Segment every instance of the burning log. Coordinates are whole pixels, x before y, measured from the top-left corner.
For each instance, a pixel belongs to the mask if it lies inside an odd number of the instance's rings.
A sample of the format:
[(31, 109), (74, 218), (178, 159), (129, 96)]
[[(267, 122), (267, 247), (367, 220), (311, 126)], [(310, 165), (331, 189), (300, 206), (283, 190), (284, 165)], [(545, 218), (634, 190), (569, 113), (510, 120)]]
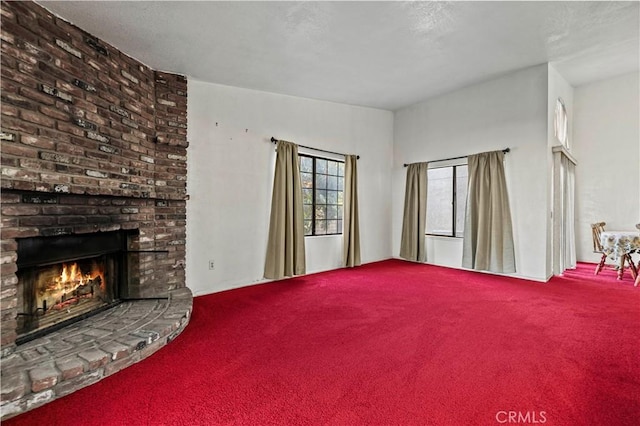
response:
[(66, 310), (69, 314), (74, 306), (81, 304), (84, 306), (89, 303), (100, 303), (107, 284), (104, 275), (104, 264), (97, 261), (83, 260), (76, 262), (63, 263), (40, 269), (34, 284), (34, 310), (33, 315), (40, 317), (45, 317), (52, 313), (54, 318), (59, 318)]

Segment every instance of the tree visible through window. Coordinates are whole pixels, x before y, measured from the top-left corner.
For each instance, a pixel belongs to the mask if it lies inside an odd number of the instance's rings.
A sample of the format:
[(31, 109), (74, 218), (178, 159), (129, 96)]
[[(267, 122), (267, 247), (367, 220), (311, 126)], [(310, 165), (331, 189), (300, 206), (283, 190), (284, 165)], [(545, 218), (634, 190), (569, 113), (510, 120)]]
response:
[(467, 164), (428, 169), (427, 204), (427, 214), (426, 233), (432, 235), (462, 237), (464, 230), (464, 220), (467, 194), (468, 178), (468, 171)]
[(342, 234), (344, 174), (344, 162), (300, 154), (300, 170), (303, 196), (304, 236)]

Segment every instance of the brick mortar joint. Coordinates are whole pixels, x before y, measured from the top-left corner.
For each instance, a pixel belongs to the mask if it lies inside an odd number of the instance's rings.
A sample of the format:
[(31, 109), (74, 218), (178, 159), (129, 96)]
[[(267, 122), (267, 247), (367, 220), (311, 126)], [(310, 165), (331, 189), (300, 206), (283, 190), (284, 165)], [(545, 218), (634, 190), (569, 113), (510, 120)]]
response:
[[(57, 361), (68, 358), (73, 355), (66, 354), (58, 359), (52, 356), (49, 361), (56, 373), (56, 381), (52, 386), (41, 390), (36, 393), (32, 391), (33, 381), (29, 374), (29, 370), (39, 367), (25, 368), (19, 371), (14, 371), (8, 376), (14, 377), (19, 376), (21, 380), (17, 387), (24, 386), (24, 390), (18, 398), (2, 402), (2, 407), (12, 404), (19, 403), (38, 393), (49, 391), (53, 392), (51, 400), (55, 399), (59, 396), (55, 390), (60, 386), (65, 386), (75, 381), (78, 385), (76, 390), (86, 386), (82, 381), (93, 376), (100, 371), (99, 380), (107, 376), (103, 373), (109, 365), (117, 365), (126, 364), (124, 360), (128, 359), (133, 361), (122, 368), (141, 361), (169, 343), (188, 326), (193, 306), (193, 295), (187, 287), (170, 291), (166, 309), (182, 315), (176, 329), (171, 328), (167, 330), (166, 324), (167, 320), (157, 316), (153, 320), (158, 324), (155, 328), (147, 324), (134, 330), (119, 330), (120, 335), (131, 334), (137, 330), (144, 332), (148, 330), (158, 334), (157, 338), (136, 350), (132, 350), (124, 357), (113, 359), (109, 351), (105, 351), (109, 356), (106, 364), (88, 370), (84, 369), (88, 365), (77, 355), (87, 349), (81, 346), (75, 353), (75, 357), (83, 363), (83, 373), (66, 379)], [(26, 411), (24, 407), (18, 412), (12, 413), (5, 417), (3, 412), (3, 420)], [(20, 351), (16, 351), (11, 356), (19, 357)], [(3, 393), (14, 390), (3, 387)], [(26, 366), (32, 362), (25, 361), (21, 364)], [(101, 346), (91, 348), (104, 351)], [(12, 364), (12, 370), (20, 367)], [(116, 337), (109, 342), (117, 342)], [(50, 365), (45, 362), (40, 365)], [(110, 374), (117, 372), (119, 368)]]
[[(29, 89), (28, 102), (38, 106), (48, 105), (53, 107), (52, 99), (74, 103), (87, 114), (77, 118), (89, 123), (100, 124), (99, 116), (107, 112), (107, 107), (114, 102), (125, 108), (130, 114), (148, 121), (144, 128), (157, 135), (165, 133), (158, 123), (161, 119), (183, 123), (187, 110), (188, 79), (185, 75), (155, 70), (111, 45), (61, 18), (55, 18), (50, 26), (36, 25), (31, 29), (17, 19), (23, 12), (13, 7), (18, 3), (6, 3), (2, 7), (14, 15), (13, 20), (18, 27), (26, 29), (41, 37), (50, 38), (52, 51), (42, 49), (55, 59), (67, 62), (68, 67), (50, 64), (47, 69), (52, 72), (56, 82), (62, 78), (64, 84), (59, 87), (50, 81), (46, 81), (31, 73), (26, 73), (29, 78), (34, 78), (39, 85), (37, 89), (19, 81), (14, 81), (17, 90)], [(19, 167), (26, 173), (43, 173), (37, 177), (15, 178), (7, 180), (11, 187), (3, 188), (1, 198), (25, 194), (46, 194), (40, 196), (69, 196), (90, 199), (101, 198), (127, 200), (127, 204), (136, 205), (135, 200), (140, 200), (140, 207), (148, 200), (151, 206), (166, 208), (160, 213), (155, 210), (150, 214), (155, 216), (149, 220), (153, 226), (162, 221), (160, 214), (170, 214), (182, 215), (187, 199), (186, 186), (181, 186), (173, 192), (175, 187), (146, 185), (131, 181), (140, 187), (112, 188), (108, 185), (102, 186), (85, 180), (83, 184), (75, 171), (36, 171), (34, 167), (24, 167), (10, 163), (7, 168)], [(116, 74), (122, 75), (125, 70), (131, 81), (140, 81), (137, 85), (127, 85), (127, 89), (108, 93), (100, 88), (116, 75), (107, 69), (107, 80), (85, 78), (83, 70), (93, 71), (100, 68), (93, 55), (88, 53), (85, 45), (88, 39), (93, 50), (100, 46), (117, 66)], [(186, 156), (186, 134), (172, 134), (164, 137), (172, 139), (168, 145), (141, 143), (140, 148), (146, 150), (145, 154), (156, 159), (156, 164), (136, 166), (150, 172), (153, 178), (170, 167), (186, 171), (186, 159), (178, 165), (172, 166), (161, 164), (168, 152)], [(17, 218), (11, 217), (12, 223), (7, 227), (16, 237), (8, 240), (36, 235), (35, 229), (59, 230), (72, 233), (83, 233), (91, 226), (96, 227), (95, 232), (112, 229), (106, 224), (80, 224), (64, 223), (23, 225)], [(33, 125), (19, 117), (3, 116), (18, 123), (7, 132), (11, 143), (18, 143), (17, 139), (27, 136), (34, 137), (29, 130)], [(69, 138), (71, 133), (83, 138), (71, 130), (82, 131), (82, 126), (75, 130), (71, 114), (68, 118), (53, 117), (57, 123), (65, 122), (65, 128), (52, 131)], [(38, 5), (31, 2), (28, 6), (29, 12), (37, 19), (44, 17), (48, 19), (54, 16)], [(164, 98), (176, 102), (175, 111), (161, 111), (159, 100)], [(146, 248), (166, 246), (166, 242), (153, 240), (140, 245)], [(83, 61), (70, 64), (66, 59), (67, 53), (79, 55)], [(48, 183), (44, 173), (63, 177), (59, 183)], [(11, 200), (11, 204), (23, 208), (31, 203)], [(130, 224), (135, 222), (142, 230), (144, 219), (124, 222)], [(78, 98), (78, 90), (88, 91), (92, 94)], [(92, 156), (84, 155), (94, 161), (98, 150), (91, 148)], [(13, 32), (8, 29), (10, 36), (21, 39), (19, 31)], [(184, 252), (177, 251), (168, 257), (184, 257)], [(2, 345), (2, 354), (11, 350), (11, 345)], [(50, 128), (45, 134), (44, 139), (52, 138)], [(47, 145), (37, 147), (48, 152), (51, 148)], [(109, 177), (107, 185), (117, 181)], [(14, 160), (16, 155), (8, 155), (9, 160)], [(63, 217), (63, 213), (47, 215)], [(110, 133), (107, 138), (119, 138)], [(71, 181), (71, 177), (78, 178), (79, 182)], [(3, 284), (3, 288), (17, 284)], [(17, 72), (16, 66), (7, 67)], [(81, 168), (90, 169), (85, 163)], [(15, 58), (11, 52), (7, 58)], [(176, 176), (182, 176), (181, 172), (175, 172)], [(168, 148), (180, 147), (177, 151)], [(15, 273), (11, 271), (10, 276), (16, 277)], [(123, 223), (120, 229), (127, 229)], [(26, 106), (20, 110), (30, 110)], [(145, 109), (147, 100), (150, 105)], [(73, 155), (69, 151), (64, 155)], [(43, 90), (42, 84), (48, 86)], [(141, 136), (133, 132), (133, 136)]]
[[(100, 194), (90, 194), (62, 193), (47, 191), (38, 191), (9, 188), (3, 188), (0, 195), (0, 201), (5, 194), (25, 195), (32, 194), (37, 194), (39, 195), (46, 194), (61, 196), (95, 198), (121, 199), (134, 200), (164, 201), (173, 202), (183, 202), (187, 201), (187, 198), (169, 199), (161, 197), (138, 197), (122, 195)], [(12, 206), (25, 204), (30, 205), (48, 205), (46, 204), (36, 204), (24, 203), (19, 201), (15, 203), (7, 204)]]

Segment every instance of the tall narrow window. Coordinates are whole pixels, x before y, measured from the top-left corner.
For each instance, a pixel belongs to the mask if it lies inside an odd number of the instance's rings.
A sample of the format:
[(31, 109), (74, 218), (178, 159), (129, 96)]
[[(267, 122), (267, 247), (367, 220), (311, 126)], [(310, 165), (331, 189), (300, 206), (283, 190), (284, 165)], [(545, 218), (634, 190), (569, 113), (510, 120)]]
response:
[(558, 98), (556, 102), (555, 112), (554, 117), (554, 133), (558, 141), (567, 148), (569, 148), (568, 131), (568, 120), (566, 108), (564, 102), (561, 98)]
[(467, 164), (434, 168), (428, 170), (427, 205), (427, 213), (426, 234), (431, 235), (457, 237), (463, 237), (466, 200), (467, 196), (468, 174)]
[(342, 234), (343, 210), (344, 170), (344, 162), (313, 156), (300, 154), (300, 168), (303, 196), (304, 228), (304, 235), (309, 236)]

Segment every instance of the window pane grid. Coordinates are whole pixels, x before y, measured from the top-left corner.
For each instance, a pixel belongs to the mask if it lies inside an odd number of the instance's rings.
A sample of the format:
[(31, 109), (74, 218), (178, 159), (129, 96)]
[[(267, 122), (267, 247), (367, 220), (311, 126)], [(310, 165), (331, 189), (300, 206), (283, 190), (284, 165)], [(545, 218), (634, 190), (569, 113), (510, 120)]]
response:
[(303, 196), (304, 236), (330, 235), (342, 234), (342, 215), (344, 176), (344, 162), (300, 154), (300, 166)]
[(459, 165), (428, 169), (427, 210), (427, 219), (426, 234), (437, 236), (462, 237), (463, 235), (468, 179), (467, 165)]

